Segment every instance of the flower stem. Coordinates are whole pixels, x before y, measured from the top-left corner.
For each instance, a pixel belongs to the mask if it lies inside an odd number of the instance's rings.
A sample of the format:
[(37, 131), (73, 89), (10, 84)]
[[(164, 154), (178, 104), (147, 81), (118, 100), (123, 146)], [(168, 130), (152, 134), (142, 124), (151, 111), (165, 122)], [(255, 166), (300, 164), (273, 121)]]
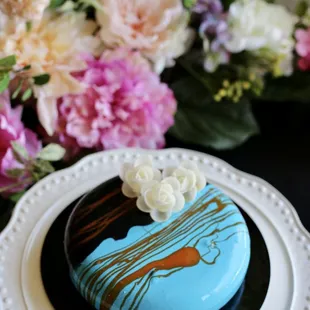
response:
[(31, 177), (28, 178), (23, 180), (19, 182), (12, 184), (8, 186), (2, 187), (0, 189), (0, 193), (2, 193), (15, 188), (19, 186), (24, 184), (26, 181), (27, 183), (33, 180), (32, 179)]

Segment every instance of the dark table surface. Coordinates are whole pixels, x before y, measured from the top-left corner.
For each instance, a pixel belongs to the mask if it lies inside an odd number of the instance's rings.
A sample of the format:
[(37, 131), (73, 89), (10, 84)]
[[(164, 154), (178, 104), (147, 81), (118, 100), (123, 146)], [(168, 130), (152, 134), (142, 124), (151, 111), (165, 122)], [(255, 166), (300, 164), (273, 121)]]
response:
[[(296, 209), (306, 229), (310, 231), (310, 105), (305, 105), (289, 103), (256, 103), (254, 106), (254, 112), (261, 126), (261, 135), (251, 138), (243, 145), (232, 150), (222, 151), (217, 151), (207, 148), (195, 145), (191, 145), (183, 143), (171, 137), (167, 136), (167, 147), (181, 147), (195, 150), (213, 155), (219, 157), (238, 169), (260, 177), (264, 179), (278, 189), (293, 205)], [(0, 201), (0, 229), (4, 226), (10, 215), (11, 208), (6, 202)]]

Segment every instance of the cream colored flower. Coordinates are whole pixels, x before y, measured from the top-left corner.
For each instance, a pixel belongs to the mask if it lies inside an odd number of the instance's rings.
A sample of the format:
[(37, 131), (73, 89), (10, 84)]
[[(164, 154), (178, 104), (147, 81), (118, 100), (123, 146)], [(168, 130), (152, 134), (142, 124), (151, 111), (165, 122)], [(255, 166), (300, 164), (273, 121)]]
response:
[(154, 168), (152, 161), (152, 157), (148, 156), (141, 156), (136, 160), (134, 164), (126, 163), (121, 166), (120, 177), (124, 183), (123, 183), (122, 187), (122, 191), (124, 195), (130, 198), (134, 198), (139, 196), (141, 192), (142, 187), (146, 184), (154, 180), (159, 181), (161, 180), (161, 174), (159, 170)]
[(156, 72), (160, 73), (165, 67), (169, 67), (174, 65), (174, 59), (185, 53), (192, 43), (194, 32), (187, 27), (189, 18), (188, 14), (183, 7), (181, 0), (158, 0), (154, 1), (146, 0), (96, 0), (97, 6), (97, 11), (96, 15), (101, 28), (100, 36), (104, 43), (109, 47), (125, 46), (137, 49), (146, 57), (153, 62)]
[(206, 179), (204, 175), (199, 170), (197, 166), (194, 162), (189, 161), (185, 161), (178, 167), (170, 167), (165, 169), (162, 176), (166, 177), (170, 176), (175, 177), (179, 181), (180, 185), (180, 190), (184, 197), (187, 202), (194, 200), (196, 196), (198, 191), (202, 190), (206, 184)]
[(266, 53), (273, 55), (283, 62), (278, 64), (278, 70), (283, 70), (280, 74), (289, 75), (292, 73), (292, 56), (295, 43), (293, 37), (294, 27), (298, 20), (296, 16), (290, 12), (282, 5), (269, 3), (263, 0), (236, 0), (230, 7), (228, 17), (228, 21), (230, 26), (231, 40), (226, 43), (226, 48), (233, 53), (238, 53), (246, 50), (256, 55), (266, 58)]
[(45, 9), (49, 4), (50, 0), (0, 0), (0, 11), (1, 11), (12, 19), (16, 19), (17, 22), (30, 21), (37, 21), (41, 19)]
[(26, 65), (30, 64), (31, 68), (28, 72), (29, 76), (33, 76), (45, 73), (50, 74), (51, 78), (48, 84), (38, 87), (34, 87), (34, 91), (35, 95), (38, 99), (38, 114), (41, 122), (48, 134), (52, 135), (57, 117), (56, 100), (57, 98), (69, 93), (78, 93), (83, 91), (83, 85), (80, 85), (71, 75), (71, 73), (84, 69), (85, 65), (84, 61), (79, 57), (81, 53), (89, 52), (94, 53), (97, 49), (99, 45), (99, 40), (94, 37), (93, 33), (96, 28), (96, 24), (92, 21), (87, 21), (84, 13), (70, 13), (59, 15), (49, 13), (45, 13), (40, 23), (35, 23), (30, 32), (20, 28), (17, 30), (12, 27), (6, 26), (0, 33), (0, 57), (15, 54), (18, 61), (18, 65)]
[(142, 187), (141, 194), (137, 201), (137, 206), (141, 211), (149, 213), (152, 219), (157, 222), (161, 222), (165, 221), (169, 219), (173, 212), (178, 212), (182, 210), (184, 206), (185, 202), (184, 197), (180, 191), (180, 183), (176, 178), (172, 177), (168, 177), (161, 181), (152, 181), (146, 184)]

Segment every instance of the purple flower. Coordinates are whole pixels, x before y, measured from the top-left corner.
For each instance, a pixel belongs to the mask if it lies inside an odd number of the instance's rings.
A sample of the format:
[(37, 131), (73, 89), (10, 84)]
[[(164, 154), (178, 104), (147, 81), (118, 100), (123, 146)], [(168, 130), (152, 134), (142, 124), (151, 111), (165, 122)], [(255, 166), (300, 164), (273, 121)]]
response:
[[(6, 187), (11, 187), (4, 193), (7, 194), (17, 192), (28, 186), (31, 182), (25, 170), (25, 174), (14, 177), (9, 173), (14, 169), (25, 169), (24, 165), (16, 160), (13, 154), (12, 142), (16, 142), (26, 150), (30, 158), (34, 158), (41, 149), (41, 142), (38, 140), (36, 135), (30, 130), (25, 128), (21, 121), (22, 107), (12, 109), (10, 103), (9, 92), (0, 95), (0, 190)], [(13, 186), (18, 183), (18, 186)]]
[(230, 38), (228, 26), (227, 21), (227, 15), (223, 12), (223, 8), (222, 3), (218, 0), (198, 0), (192, 11), (196, 13), (200, 16), (201, 23), (199, 29), (200, 34), (204, 42), (204, 53), (205, 57), (204, 66), (206, 71), (211, 72), (215, 71), (219, 64), (227, 64), (230, 59), (230, 53), (225, 49), (225, 44)]

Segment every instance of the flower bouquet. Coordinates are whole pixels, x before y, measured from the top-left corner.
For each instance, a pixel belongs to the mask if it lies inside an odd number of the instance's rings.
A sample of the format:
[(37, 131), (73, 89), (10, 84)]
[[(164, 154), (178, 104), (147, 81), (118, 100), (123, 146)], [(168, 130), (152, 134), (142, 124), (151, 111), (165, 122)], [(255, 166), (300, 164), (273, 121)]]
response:
[(251, 104), (256, 97), (262, 100), (276, 100), (308, 101), (307, 90), (310, 81), (308, 71), (310, 67), (310, 11), (306, 3), (301, 2), (293, 13), (281, 5), (262, 0), (138, 0), (33, 0), (3, 0), (0, 4), (0, 195), (16, 201), (27, 187), (53, 171), (70, 164), (88, 153), (120, 147), (163, 148), (167, 132), (181, 140), (219, 149), (236, 147), (260, 131), (251, 109)]

